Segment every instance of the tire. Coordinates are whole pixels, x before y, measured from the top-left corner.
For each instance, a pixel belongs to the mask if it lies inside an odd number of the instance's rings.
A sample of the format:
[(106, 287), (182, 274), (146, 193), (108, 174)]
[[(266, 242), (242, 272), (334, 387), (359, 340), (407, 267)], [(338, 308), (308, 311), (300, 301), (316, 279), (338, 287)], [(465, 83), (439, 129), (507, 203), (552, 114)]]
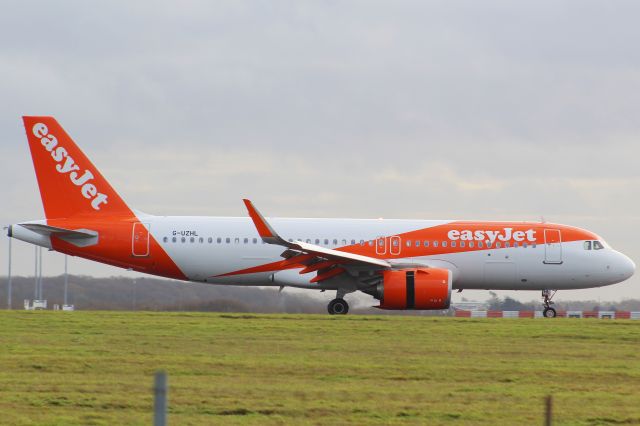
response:
[(329, 314), (334, 315), (344, 315), (348, 313), (349, 309), (349, 304), (343, 299), (339, 298), (331, 301), (328, 305), (328, 310)]
[(545, 308), (543, 312), (543, 316), (547, 318), (555, 318), (557, 314), (556, 315), (556, 310), (553, 308)]

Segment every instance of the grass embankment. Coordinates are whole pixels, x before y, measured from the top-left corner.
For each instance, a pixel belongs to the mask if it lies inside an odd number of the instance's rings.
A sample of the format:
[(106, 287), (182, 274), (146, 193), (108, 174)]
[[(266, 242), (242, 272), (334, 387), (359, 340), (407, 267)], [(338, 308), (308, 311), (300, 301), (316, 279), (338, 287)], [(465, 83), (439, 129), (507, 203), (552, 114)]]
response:
[(426, 317), (251, 315), (182, 313), (72, 312), (0, 312), (0, 424), (151, 424), (152, 384), (154, 371), (162, 368), (169, 373), (169, 421), (174, 424), (346, 424), (542, 424), (544, 395), (555, 396), (555, 420), (560, 424), (640, 424), (640, 321), (513, 319), (467, 319)]

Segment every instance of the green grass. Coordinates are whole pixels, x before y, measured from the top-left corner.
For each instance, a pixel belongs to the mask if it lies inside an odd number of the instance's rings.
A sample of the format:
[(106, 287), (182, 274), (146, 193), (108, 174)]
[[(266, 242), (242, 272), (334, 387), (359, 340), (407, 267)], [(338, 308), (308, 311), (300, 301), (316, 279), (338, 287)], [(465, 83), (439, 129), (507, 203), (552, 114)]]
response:
[(152, 420), (152, 385), (154, 372), (162, 368), (169, 373), (169, 421), (173, 424), (488, 424), (543, 424), (543, 397), (553, 393), (556, 424), (640, 424), (640, 321), (569, 319), (474, 319), (423, 317), (276, 315), (239, 315), (194, 313), (58, 312), (12, 312), (0, 312), (0, 424), (150, 424)]

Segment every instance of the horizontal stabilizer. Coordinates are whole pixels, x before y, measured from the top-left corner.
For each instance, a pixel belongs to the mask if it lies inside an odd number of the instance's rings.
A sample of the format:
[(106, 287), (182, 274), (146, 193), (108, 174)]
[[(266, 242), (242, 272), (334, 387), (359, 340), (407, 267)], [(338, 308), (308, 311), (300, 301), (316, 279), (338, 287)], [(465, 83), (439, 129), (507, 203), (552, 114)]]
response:
[(85, 229), (73, 230), (41, 224), (24, 223), (19, 225), (30, 230), (43, 235), (51, 235), (53, 234), (58, 237), (63, 236), (74, 238), (93, 238), (98, 236), (98, 233), (96, 231), (86, 230)]
[(41, 235), (48, 237), (54, 236), (62, 240), (79, 247), (84, 247), (97, 244), (98, 240), (98, 232), (86, 229), (69, 229), (42, 224), (34, 223), (23, 223), (18, 226), (20, 226)]

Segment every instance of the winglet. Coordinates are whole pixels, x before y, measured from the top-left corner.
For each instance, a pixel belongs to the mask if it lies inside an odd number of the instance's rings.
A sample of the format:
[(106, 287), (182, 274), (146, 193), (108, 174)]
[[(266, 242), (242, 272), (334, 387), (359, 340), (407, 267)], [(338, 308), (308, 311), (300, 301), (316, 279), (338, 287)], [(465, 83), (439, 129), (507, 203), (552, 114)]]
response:
[(257, 209), (256, 209), (251, 201), (247, 199), (242, 199), (254, 224), (260, 236), (265, 243), (288, 246), (289, 244), (277, 234)]

